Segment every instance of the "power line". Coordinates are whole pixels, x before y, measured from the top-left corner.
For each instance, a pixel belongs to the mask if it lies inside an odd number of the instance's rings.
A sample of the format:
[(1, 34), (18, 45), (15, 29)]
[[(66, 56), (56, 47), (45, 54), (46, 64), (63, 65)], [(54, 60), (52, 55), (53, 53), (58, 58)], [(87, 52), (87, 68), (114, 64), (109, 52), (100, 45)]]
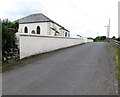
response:
[[(104, 26), (100, 24), (100, 23), (90, 16), (84, 11), (80, 8), (74, 4), (70, 1), (67, 2), (71, 5), (71, 6), (79, 11), (84, 15), (90, 19), (91, 20), (98, 25), (98, 27), (102, 28), (102, 30)], [(108, 12), (108, 16), (112, 16), (110, 15), (113, 13), (113, 9), (118, 1), (119, 0), (115, 0), (115, 1), (111, 6)], [(109, 20), (109, 24), (107, 26), (107, 37), (111, 36), (110, 35), (110, 19)], [(109, 18), (111, 17), (107, 17)]]
[(111, 7), (109, 13), (109, 15), (110, 17), (113, 12), (114, 7), (117, 5), (118, 5), (119, 0), (115, 0)]
[(68, 3), (71, 5), (71, 6), (79, 11), (84, 15), (97, 24), (97, 25), (101, 26), (96, 20), (89, 16), (86, 12), (82, 10), (74, 4), (71, 2)]

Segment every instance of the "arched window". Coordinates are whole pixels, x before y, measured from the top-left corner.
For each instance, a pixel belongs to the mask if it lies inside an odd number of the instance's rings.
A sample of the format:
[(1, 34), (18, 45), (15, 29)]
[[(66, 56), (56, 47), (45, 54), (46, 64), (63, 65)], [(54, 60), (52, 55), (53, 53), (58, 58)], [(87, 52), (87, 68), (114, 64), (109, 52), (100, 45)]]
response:
[(65, 37), (67, 37), (67, 32), (65, 32)]
[(32, 30), (31, 33), (34, 34), (35, 34), (35, 30)]
[(24, 33), (28, 33), (28, 29), (25, 25), (24, 32)]
[(41, 27), (37, 26), (37, 34), (40, 34), (40, 28)]

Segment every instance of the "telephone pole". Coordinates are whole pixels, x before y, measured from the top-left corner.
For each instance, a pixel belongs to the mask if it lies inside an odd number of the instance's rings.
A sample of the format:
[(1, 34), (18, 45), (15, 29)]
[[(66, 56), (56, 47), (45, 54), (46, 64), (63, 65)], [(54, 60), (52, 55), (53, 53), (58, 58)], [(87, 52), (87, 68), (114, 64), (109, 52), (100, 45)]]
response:
[(110, 18), (109, 20), (108, 29), (107, 34), (108, 32), (108, 37), (109, 39), (110, 31)]
[(103, 27), (107, 27), (107, 37), (109, 40), (110, 30), (110, 20), (109, 18), (109, 22), (107, 26), (105, 26)]

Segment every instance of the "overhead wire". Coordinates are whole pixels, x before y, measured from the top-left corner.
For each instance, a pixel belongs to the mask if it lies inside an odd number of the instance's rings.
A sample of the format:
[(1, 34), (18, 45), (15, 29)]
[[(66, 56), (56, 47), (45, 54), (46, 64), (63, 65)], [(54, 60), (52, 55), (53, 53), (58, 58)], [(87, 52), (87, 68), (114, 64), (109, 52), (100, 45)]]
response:
[[(70, 1), (70, 3), (68, 0), (68, 2), (71, 6), (79, 11), (84, 15), (90, 19), (92, 21), (97, 24), (98, 27), (103, 28), (105, 26), (100, 24), (99, 25), (98, 21), (97, 21), (93, 18), (90, 16), (84, 11), (79, 7), (74, 4)], [(109, 15), (110, 17), (113, 11), (111, 9), (112, 9), (115, 7), (116, 2), (118, 2), (118, 0), (117, 0), (113, 3), (111, 8), (109, 12), (108, 19), (110, 18)]]
[(101, 26), (95, 19), (90, 16), (84, 11), (80, 8), (76, 6), (76, 5), (71, 2), (68, 3), (74, 8), (81, 12), (81, 13), (87, 17), (92, 21), (98, 25)]

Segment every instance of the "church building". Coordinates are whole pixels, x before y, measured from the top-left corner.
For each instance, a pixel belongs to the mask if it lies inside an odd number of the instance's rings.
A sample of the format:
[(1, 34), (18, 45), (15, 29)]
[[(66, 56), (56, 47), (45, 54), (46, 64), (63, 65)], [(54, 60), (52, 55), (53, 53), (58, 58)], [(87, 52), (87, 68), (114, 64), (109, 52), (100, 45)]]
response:
[(18, 20), (19, 26), (18, 32), (16, 33), (19, 33), (31, 35), (35, 35), (46, 36), (52, 36), (56, 37), (54, 36), (58, 37), (56, 36), (61, 37), (70, 37), (70, 31), (69, 31), (59, 24), (55, 22), (41, 13), (37, 13), (39, 14), (33, 14), (22, 18)]

